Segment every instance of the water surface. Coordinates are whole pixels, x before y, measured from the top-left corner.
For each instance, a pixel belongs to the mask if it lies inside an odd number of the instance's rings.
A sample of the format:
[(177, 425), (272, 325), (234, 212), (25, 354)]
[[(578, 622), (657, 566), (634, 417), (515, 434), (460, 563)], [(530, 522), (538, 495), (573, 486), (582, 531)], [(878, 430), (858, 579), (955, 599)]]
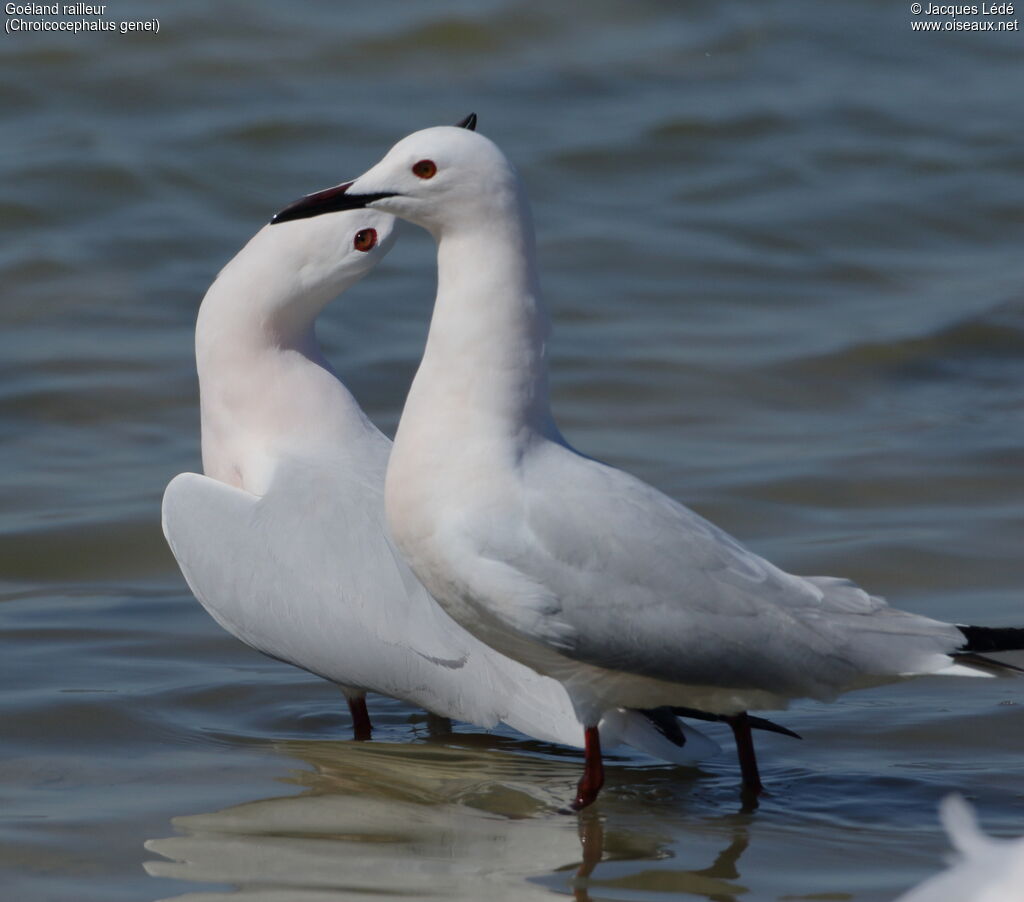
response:
[[(803, 703), (779, 718), (806, 737), (759, 741), (769, 794), (757, 812), (742, 812), (730, 753), (691, 771), (635, 758), (613, 760), (602, 801), (579, 821), (556, 814), (578, 775), (578, 755), (503, 732), (432, 736), (425, 715), (388, 700), (372, 700), (378, 742), (353, 744), (343, 700), (332, 686), (251, 652), (220, 631), (191, 598), (159, 533), (159, 495), (173, 474), (200, 467), (192, 331), (199, 298), (220, 267), (278, 207), (363, 170), (409, 130), (460, 119), (471, 110), (520, 167), (532, 197), (554, 332), (555, 409), (569, 440), (590, 454), (634, 470), (795, 572), (846, 575), (912, 611), (979, 624), (1023, 623), (1024, 162), (1018, 107), (1024, 81), (1020, 34), (911, 34), (905, 4), (744, 2), (701, 8), (644, 0), (561, 6), (523, 0), (417, 3), (123, 3), (113, 15), (162, 19), (159, 35), (6, 35), (1, 43), (6, 138), (0, 160), (0, 659), (0, 883), (17, 900), (341, 900), (380, 897), (636, 900), (887, 900), (938, 867), (944, 848), (935, 805), (951, 789), (970, 796), (991, 832), (1024, 834), (1024, 690), (1018, 681), (933, 679), (850, 695), (831, 707)], [(377, 423), (393, 431), (425, 334), (434, 282), (431, 242), (411, 229), (383, 266), (326, 315), (319, 333), (337, 367)]]

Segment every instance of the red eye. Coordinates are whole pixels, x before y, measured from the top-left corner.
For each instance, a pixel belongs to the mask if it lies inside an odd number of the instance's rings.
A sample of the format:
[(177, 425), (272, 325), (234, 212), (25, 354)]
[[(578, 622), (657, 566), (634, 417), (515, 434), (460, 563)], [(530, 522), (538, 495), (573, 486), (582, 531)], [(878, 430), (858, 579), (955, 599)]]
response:
[(435, 163), (427, 158), (419, 161), (412, 166), (412, 172), (418, 177), (422, 179), (430, 179), (437, 173), (437, 167)]
[(376, 230), (372, 228), (368, 228), (359, 231), (354, 238), (353, 245), (356, 250), (363, 252), (367, 252), (376, 246), (378, 238)]

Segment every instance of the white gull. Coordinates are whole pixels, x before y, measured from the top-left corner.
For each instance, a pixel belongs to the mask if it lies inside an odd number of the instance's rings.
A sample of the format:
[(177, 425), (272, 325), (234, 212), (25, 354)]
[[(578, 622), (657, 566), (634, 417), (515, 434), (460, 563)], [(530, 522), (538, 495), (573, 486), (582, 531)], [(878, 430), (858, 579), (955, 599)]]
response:
[(426, 228), (438, 242), (438, 289), (428, 341), (401, 419), (387, 475), (386, 504), (391, 533), (416, 575), (452, 616), (491, 647), (565, 684), (586, 730), (587, 765), (574, 802), (577, 809), (593, 801), (604, 781), (597, 723), (604, 712), (619, 707), (687, 706), (719, 714), (734, 727), (746, 786), (761, 791), (746, 710), (784, 707), (793, 698), (832, 699), (844, 691), (922, 674), (986, 675), (992, 664), (972, 653), (1024, 647), (1024, 630), (961, 627), (892, 608), (845, 579), (795, 576), (777, 568), (689, 509), (638, 479), (573, 450), (559, 432), (549, 408), (546, 347), (549, 325), (539, 286), (529, 205), (517, 173), (497, 146), (472, 130), (472, 116), (463, 127), (436, 127), (407, 136), (358, 179), (309, 197), (279, 214), (278, 221), (361, 207), (384, 210)]

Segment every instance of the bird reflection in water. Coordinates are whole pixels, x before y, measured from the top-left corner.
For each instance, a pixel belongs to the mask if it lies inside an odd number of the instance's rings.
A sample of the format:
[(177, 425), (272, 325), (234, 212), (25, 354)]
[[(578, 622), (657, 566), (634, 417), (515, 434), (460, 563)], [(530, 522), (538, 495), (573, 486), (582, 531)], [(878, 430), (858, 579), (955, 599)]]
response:
[[(739, 878), (738, 861), (749, 844), (749, 835), (744, 825), (736, 823), (730, 832), (731, 840), (726, 848), (721, 851), (709, 867), (691, 870), (669, 870), (663, 869), (633, 872), (621, 878), (607, 878), (593, 877), (599, 863), (606, 859), (605, 826), (601, 815), (596, 812), (582, 813), (579, 819), (579, 837), (582, 848), (582, 860), (576, 870), (572, 885), (575, 902), (592, 902), (590, 889), (643, 889), (658, 893), (683, 893), (696, 898), (705, 898), (711, 902), (736, 902), (738, 896), (747, 892), (747, 888), (727, 882)], [(619, 860), (635, 860), (634, 856), (619, 856)]]
[(628, 786), (616, 791), (618, 767), (611, 761), (609, 791), (599, 808), (572, 819), (558, 814), (567, 784), (574, 780), (578, 756), (536, 744), (547, 754), (521, 754), (528, 744), (492, 736), (458, 735), (446, 743), (285, 742), (277, 748), (313, 767), (287, 778), (305, 789), (302, 794), (247, 803), (221, 811), (175, 818), (173, 825), (185, 835), (149, 840), (145, 848), (170, 860), (146, 862), (146, 871), (156, 877), (234, 885), (238, 890), (177, 896), (190, 902), (284, 902), (324, 902), (379, 897), (381, 893), (458, 900), (530, 900), (569, 890), (577, 900), (589, 900), (595, 888), (673, 891), (711, 900), (733, 900), (747, 890), (730, 882), (738, 877), (737, 861), (748, 844), (745, 817), (694, 824), (703, 846), (726, 826), (727, 845), (706, 869), (628, 868), (626, 862), (671, 860), (680, 825), (659, 824), (667, 794), (681, 801), (694, 792), (694, 772), (662, 767), (628, 768)]

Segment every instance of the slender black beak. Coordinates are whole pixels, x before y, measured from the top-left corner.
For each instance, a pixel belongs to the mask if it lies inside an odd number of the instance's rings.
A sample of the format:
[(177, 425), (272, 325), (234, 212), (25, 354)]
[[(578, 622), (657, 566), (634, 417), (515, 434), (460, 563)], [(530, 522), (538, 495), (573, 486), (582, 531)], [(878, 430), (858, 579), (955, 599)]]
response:
[(375, 201), (394, 196), (394, 193), (349, 194), (348, 189), (354, 182), (349, 182), (308, 195), (293, 203), (277, 213), (270, 219), (271, 225), (294, 220), (313, 217), (327, 213), (363, 208)]

